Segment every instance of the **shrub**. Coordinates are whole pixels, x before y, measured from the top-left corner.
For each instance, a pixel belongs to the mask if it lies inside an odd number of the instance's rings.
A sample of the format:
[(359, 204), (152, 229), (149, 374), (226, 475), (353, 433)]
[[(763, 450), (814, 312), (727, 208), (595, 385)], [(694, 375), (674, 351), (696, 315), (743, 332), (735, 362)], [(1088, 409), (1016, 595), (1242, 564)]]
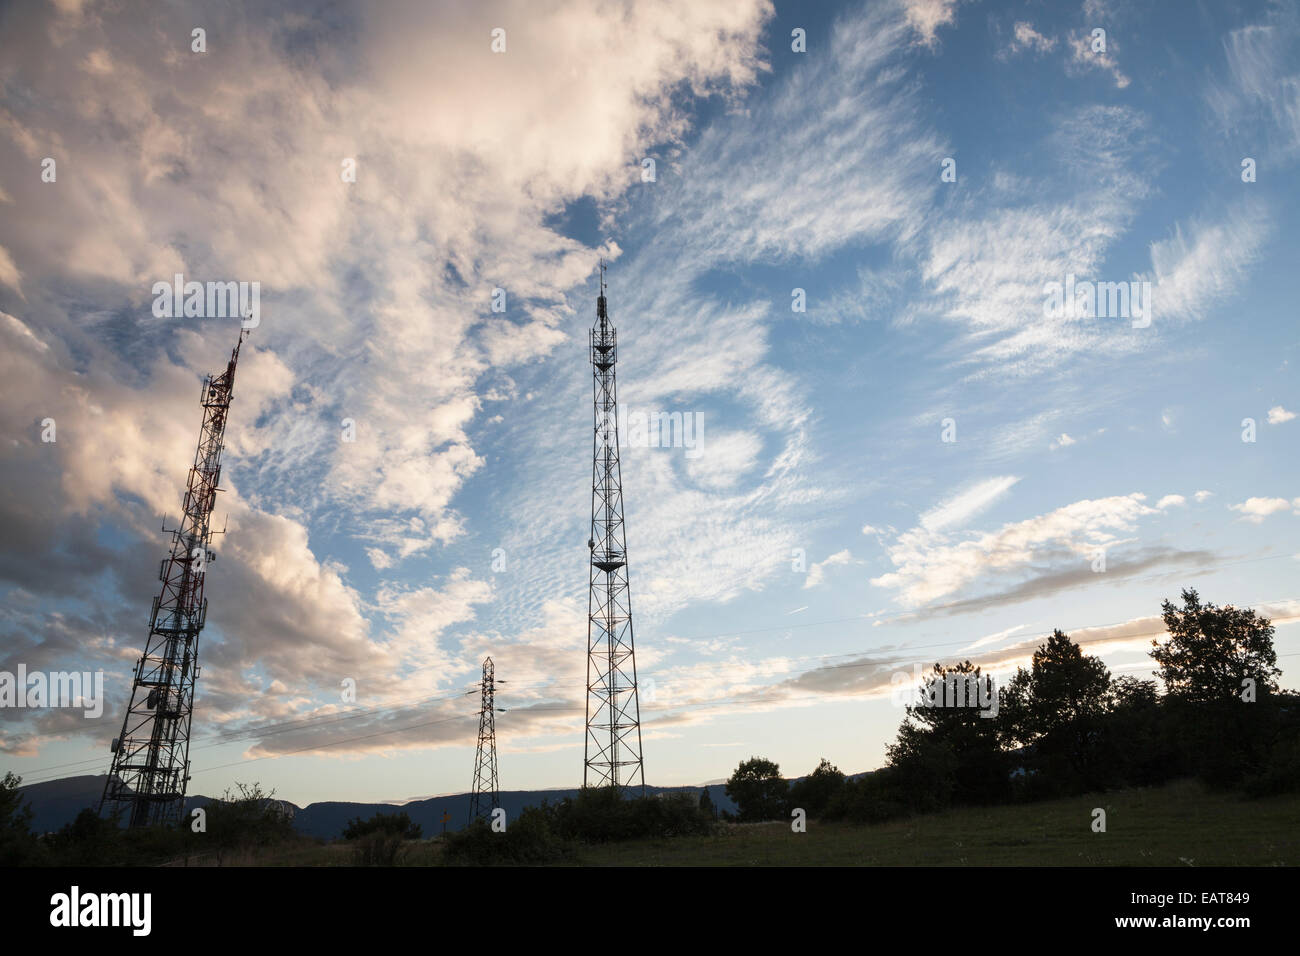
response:
[(378, 812), (369, 819), (364, 821), (358, 816), (349, 822), (343, 832), (344, 840), (354, 840), (375, 833), (394, 835), (400, 839), (413, 840), (422, 838), (422, 826), (411, 821), (408, 814), (404, 811), (396, 813)]
[(700, 809), (699, 804), (687, 794), (679, 793), (621, 799), (609, 788), (584, 788), (576, 798), (567, 798), (549, 810), (555, 831), (561, 838), (589, 843), (600, 843), (631, 839), (706, 834), (712, 831), (714, 822), (710, 814)]
[(248, 785), (236, 783), (237, 793), (227, 790), (221, 799), (210, 803), (206, 807), (207, 840), (198, 841), (220, 850), (282, 843), (297, 837), (292, 822), (292, 811), (281, 801), (274, 800), (274, 791), (264, 793), (258, 783)]
[(855, 823), (877, 823), (908, 816), (909, 810), (899, 794), (894, 772), (888, 769), (882, 769), (854, 780), (848, 778), (830, 798), (823, 816), (827, 820), (842, 820)]
[(446, 835), (445, 862), (453, 865), (536, 864), (552, 862), (567, 855), (571, 850), (552, 830), (550, 817), (552, 810), (544, 806), (525, 808), (517, 819), (509, 823), (504, 832), (494, 832), (485, 818), (476, 818), (466, 829)]
[(398, 864), (403, 857), (404, 837), (399, 833), (378, 829), (356, 838), (352, 853), (355, 866), (393, 866)]
[(1246, 795), (1256, 798), (1300, 792), (1300, 740), (1292, 739), (1282, 743), (1276, 747), (1266, 768), (1247, 777), (1243, 784)]

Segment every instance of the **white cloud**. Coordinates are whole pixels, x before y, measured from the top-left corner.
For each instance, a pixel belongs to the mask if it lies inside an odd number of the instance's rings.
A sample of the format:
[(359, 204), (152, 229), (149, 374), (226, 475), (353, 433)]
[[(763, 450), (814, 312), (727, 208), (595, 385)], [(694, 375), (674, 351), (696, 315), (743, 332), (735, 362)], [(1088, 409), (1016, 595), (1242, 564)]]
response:
[(10, 287), (22, 297), (22, 274), (15, 264), (8, 250), (0, 245), (0, 283)]
[(1025, 629), (1027, 625), (1021, 624), (980, 638), (967, 647), (962, 649), (959, 653), (979, 648), (990, 644), (997, 643), (1014, 634)]
[(1194, 493), (1195, 500), (1199, 503), (1204, 501), (1213, 496), (1213, 493), (1207, 490), (1200, 490)]
[(1270, 425), (1280, 424), (1295, 419), (1297, 414), (1288, 410), (1279, 405), (1269, 409), (1267, 420)]
[(947, 212), (931, 223), (921, 244), (921, 277), (934, 297), (928, 308), (950, 320), (964, 322), (969, 332), (961, 361), (996, 368), (1000, 377), (1025, 375), (1051, 368), (1079, 353), (1122, 354), (1137, 347), (1131, 335), (1118, 334), (1117, 320), (1085, 320), (1047, 314), (1044, 284), (1065, 281), (1068, 274), (1093, 278), (1104, 263), (1107, 247), (1127, 230), (1140, 200), (1150, 193), (1149, 160), (1143, 159), (1147, 146), (1146, 121), (1138, 112), (1122, 107), (1087, 106), (1059, 118), (1044, 147), (1060, 166), (1053, 177), (1034, 184), (1034, 202), (1012, 206), (971, 205), (970, 211)]
[(1069, 40), (1070, 57), (1069, 66), (1077, 70), (1099, 70), (1109, 73), (1118, 89), (1124, 89), (1130, 84), (1130, 80), (1119, 68), (1113, 54), (1117, 48), (1112, 33), (1107, 31), (1105, 51), (1094, 51), (1093, 27), (1084, 32), (1072, 35)]
[(984, 577), (1018, 572), (1056, 552), (1065, 551), (1080, 559), (1117, 541), (1115, 532), (1131, 531), (1139, 517), (1157, 512), (1143, 503), (1145, 495), (1137, 494), (1079, 501), (1040, 516), (1004, 525), (996, 531), (970, 534), (963, 540), (918, 527), (900, 535), (887, 551), (897, 570), (872, 579), (871, 584), (897, 591), (896, 599), (906, 606), (917, 607), (959, 591)]
[(1261, 523), (1267, 516), (1294, 508), (1300, 514), (1300, 498), (1290, 501), (1284, 498), (1272, 497), (1251, 497), (1244, 502), (1228, 506), (1230, 510), (1243, 514), (1243, 519), (1252, 523)]
[(725, 490), (733, 487), (754, 468), (763, 446), (761, 437), (753, 432), (734, 431), (717, 433), (707, 432), (698, 436), (698, 458), (688, 459), (687, 470), (693, 479), (711, 490)]
[(1157, 509), (1162, 510), (1174, 506), (1184, 506), (1186, 502), (1185, 496), (1174, 494), (1169, 494), (1160, 498), (1156, 505)]
[(1017, 21), (1014, 25), (1012, 42), (1007, 50), (1011, 55), (1027, 49), (1039, 54), (1049, 52), (1056, 47), (1058, 40), (1054, 37), (1050, 38), (1037, 32), (1028, 21)]
[(1295, 68), (1297, 61), (1297, 36), (1300, 18), (1293, 6), (1279, 3), (1266, 11), (1264, 21), (1232, 30), (1224, 40), (1224, 72), (1207, 86), (1206, 100), (1222, 131), (1238, 137), (1247, 136), (1258, 143), (1256, 154), (1273, 155), (1280, 162), (1294, 161), (1300, 154), (1300, 74)]
[(956, 18), (956, 8), (961, 0), (902, 0), (907, 21), (919, 36), (921, 44), (932, 46), (937, 42), (937, 32), (940, 27), (952, 24)]
[(1076, 443), (1076, 439), (1073, 438), (1067, 433), (1062, 432), (1058, 438), (1048, 446), (1050, 450), (1055, 450), (1062, 447), (1068, 447)]
[(1016, 476), (1001, 476), (985, 480), (956, 494), (922, 515), (919, 520), (921, 528), (931, 532), (960, 527), (985, 510), (1010, 490), (1020, 479)]
[(1220, 218), (1212, 221), (1197, 220), (1177, 225), (1171, 238), (1151, 243), (1152, 272), (1142, 277), (1152, 281), (1153, 314), (1156, 321), (1168, 322), (1205, 317), (1210, 308), (1235, 290), (1264, 250), (1272, 229), (1268, 208), (1260, 202), (1246, 201), (1231, 206)]
[(803, 587), (807, 589), (815, 587), (824, 581), (826, 568), (839, 565), (851, 564), (852, 556), (849, 550), (845, 549), (831, 555), (821, 562), (814, 563), (810, 568)]

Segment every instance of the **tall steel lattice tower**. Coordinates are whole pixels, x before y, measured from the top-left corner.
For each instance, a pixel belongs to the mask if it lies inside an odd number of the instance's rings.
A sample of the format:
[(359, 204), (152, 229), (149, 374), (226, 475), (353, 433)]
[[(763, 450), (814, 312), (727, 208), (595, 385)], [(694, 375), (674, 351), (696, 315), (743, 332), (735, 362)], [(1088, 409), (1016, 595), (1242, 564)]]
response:
[(588, 543), (590, 552), (588, 654), (584, 786), (611, 787), (615, 793), (638, 786), (643, 796), (645, 787), (626, 546), (618, 436), (616, 373), (616, 330), (608, 319), (603, 260), (600, 266), (600, 292), (597, 299), (597, 322), (590, 332), (590, 357), (593, 367), (594, 416), (591, 533)]
[(212, 534), (210, 520), (219, 483), (224, 436), (240, 348), (248, 332), (242, 330), (224, 373), (206, 378), (201, 391), (202, 429), (189, 479), (179, 526), (174, 529), (170, 556), (160, 566), (161, 594), (154, 599), (144, 654), (136, 664), (132, 692), (120, 735), (112, 744), (113, 759), (98, 812), (118, 819), (125, 810), (130, 827), (175, 823), (181, 819), (189, 775), (188, 755), (195, 682), (198, 676), (198, 640), (208, 608), (204, 592), (206, 564), (215, 557), (208, 550)]
[(482, 664), (481, 705), (473, 788), (470, 802), (469, 823), (481, 816), (488, 815), (499, 805), (499, 786), (495, 737), (494, 708), (495, 678), (493, 660), (489, 656)]

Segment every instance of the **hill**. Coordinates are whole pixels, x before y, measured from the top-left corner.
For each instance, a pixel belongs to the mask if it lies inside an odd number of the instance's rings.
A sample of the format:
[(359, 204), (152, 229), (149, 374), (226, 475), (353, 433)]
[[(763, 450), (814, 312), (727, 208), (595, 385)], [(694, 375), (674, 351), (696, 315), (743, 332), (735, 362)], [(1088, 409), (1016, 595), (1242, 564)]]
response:
[[(301, 807), (285, 802), (294, 811), (294, 828), (305, 835), (329, 839), (340, 836), (348, 821), (354, 817), (368, 818), (376, 813), (406, 811), (428, 837), (441, 832), (443, 812), (450, 813), (447, 830), (458, 830), (465, 825), (469, 810), (470, 794), (460, 793), (402, 804), (325, 801)], [(20, 791), (33, 811), (32, 829), (37, 832), (53, 831), (72, 821), (82, 809), (97, 806), (103, 792), (106, 774), (79, 776), (22, 786)], [(544, 800), (554, 802), (577, 795), (578, 789), (501, 791), (500, 803), (512, 820), (526, 807), (539, 804)], [(718, 809), (734, 812), (735, 806), (726, 796), (722, 786), (710, 784), (710, 794)], [(703, 787), (647, 787), (647, 793), (687, 792), (697, 796)], [(208, 805), (214, 798), (194, 794), (186, 800), (186, 809)]]

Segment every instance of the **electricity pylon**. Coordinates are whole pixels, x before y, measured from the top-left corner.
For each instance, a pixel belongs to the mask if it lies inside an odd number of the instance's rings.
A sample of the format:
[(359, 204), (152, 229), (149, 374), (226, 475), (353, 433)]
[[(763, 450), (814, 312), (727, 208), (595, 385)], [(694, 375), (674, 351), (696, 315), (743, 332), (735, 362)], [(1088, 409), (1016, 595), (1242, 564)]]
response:
[(495, 738), (494, 709), (495, 676), (492, 659), (488, 656), (482, 664), (481, 707), (473, 786), (470, 802), (469, 823), (481, 816), (488, 815), (499, 805), (499, 786)]

